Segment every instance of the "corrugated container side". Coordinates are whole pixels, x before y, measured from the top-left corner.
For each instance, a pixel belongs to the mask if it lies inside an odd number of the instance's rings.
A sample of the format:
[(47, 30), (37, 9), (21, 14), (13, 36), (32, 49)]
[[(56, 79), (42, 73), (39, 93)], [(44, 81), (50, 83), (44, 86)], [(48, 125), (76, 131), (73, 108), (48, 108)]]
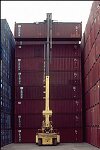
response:
[(16, 46), (15, 53), (15, 57), (18, 58), (29, 58), (33, 57), (31, 58), (36, 57), (43, 57), (43, 55), (44, 45), (37, 45), (39, 44), (35, 45), (31, 46), (33, 45), (22, 45)]
[(100, 33), (99, 33), (96, 39), (96, 43), (95, 41), (96, 45), (96, 58), (97, 60), (100, 56), (100, 43), (99, 45), (100, 41)]
[[(24, 38), (28, 38), (32, 39), (30, 38), (41, 39), (46, 38), (47, 34), (46, 35), (47, 31), (45, 22), (39, 22), (38, 24), (34, 23), (15, 23), (15, 33), (14, 33), (16, 40), (19, 39)], [(61, 38), (74, 39), (80, 40), (82, 36), (82, 24), (80, 23), (67, 23), (57, 22), (59, 23), (53, 22), (52, 29), (53, 33), (52, 31), (53, 34), (52, 37), (58, 39), (60, 38), (61, 40)]]
[(1, 146), (4, 146), (12, 142), (12, 132), (10, 135), (10, 131), (12, 131), (12, 126), (11, 122), (12, 116), (12, 103), (13, 99), (12, 95), (13, 91), (12, 85), (14, 85), (13, 82), (13, 67), (14, 53), (15, 43), (14, 38), (6, 19), (1, 19), (1, 52), (1, 71)]
[(99, 45), (100, 37), (99, 39), (100, 33), (100, 1), (94, 1), (91, 8), (90, 15), (88, 20), (87, 25), (85, 29), (85, 42), (83, 51), (84, 55), (83, 54), (84, 64), (84, 86), (85, 84), (84, 92), (85, 110), (85, 115), (86, 123), (85, 132), (86, 136), (85, 137), (87, 142), (95, 146), (100, 148), (99, 132), (100, 120), (100, 80), (100, 50)]
[[(82, 100), (81, 91), (82, 93), (81, 84), (81, 53), (80, 46), (76, 44), (70, 45), (72, 44), (63, 45), (65, 44), (55, 44), (53, 45), (52, 54), (52, 60), (50, 66), (50, 107), (53, 111), (53, 115), (52, 120), (53, 118), (54, 127), (60, 130), (64, 127), (67, 130), (70, 126), (72, 129), (74, 133), (74, 128), (76, 128), (76, 133), (69, 141), (67, 136), (67, 141), (63, 135), (62, 138), (62, 142), (66, 141), (67, 142), (81, 141), (82, 140), (82, 136), (81, 132), (82, 128)], [(23, 138), (27, 136), (26, 135), (27, 130), (32, 129), (32, 130), (36, 129), (41, 128), (42, 118), (43, 120), (42, 113), (43, 109), (44, 111), (44, 102), (43, 95), (44, 97), (43, 90), (44, 92), (43, 83), (43, 58), (42, 53), (41, 51), (41, 56), (36, 53), (36, 50), (38, 50), (37, 45), (33, 45), (29, 46), (29, 50), (29, 54), (25, 55), (24, 48), (25, 48), (26, 53), (28, 53), (28, 45), (26, 48), (22, 45), (20, 49), (21, 50), (23, 51), (20, 52), (18, 48), (16, 48), (16, 54), (15, 52), (16, 60), (15, 85), (15, 129), (21, 130), (25, 129), (24, 133), (21, 132), (22, 136), (22, 142), (26, 141), (31, 143), (32, 139)], [(18, 142), (18, 136), (20, 137), (19, 133), (20, 131), (19, 132), (15, 132), (15, 138), (17, 135), (17, 139), (14, 140)], [(77, 135), (77, 131), (79, 127), (80, 128), (79, 135)], [(21, 59), (19, 65), (18, 63), (19, 59)], [(63, 119), (65, 123), (62, 122), (62, 117)], [(30, 53), (32, 53), (32, 55), (30, 58)], [(36, 109), (38, 105), (39, 109)], [(39, 68), (40, 65), (42, 69)], [(19, 73), (21, 73), (19, 78)], [(74, 140), (70, 141), (72, 138)], [(42, 52), (42, 48), (41, 46), (41, 50)], [(32, 118), (34, 118), (33, 120), (32, 122)], [(37, 120), (37, 118), (41, 118)], [(33, 139), (35, 138), (34, 136)]]
[[(72, 141), (74, 143), (83, 141), (82, 140), (82, 128), (69, 128), (61, 129), (62, 128), (58, 129), (60, 134), (62, 138), (61, 137), (61, 142), (64, 143), (67, 141), (68, 142)], [(15, 131), (15, 143), (35, 143), (35, 136), (38, 128), (36, 129), (21, 129), (23, 130), (17, 129)]]
[[(62, 100), (57, 101), (59, 100), (51, 100), (50, 103), (50, 107), (53, 111), (53, 113), (57, 114), (61, 113), (62, 114), (73, 114), (77, 113), (82, 112), (82, 104), (81, 100), (64, 100), (60, 99)], [(44, 109), (44, 105), (45, 101), (41, 100), (28, 100), (20, 101), (22, 100), (17, 100), (15, 103), (15, 115), (26, 114), (38, 114), (42, 113), (43, 109)], [(40, 108), (38, 109), (37, 110), (37, 105)]]

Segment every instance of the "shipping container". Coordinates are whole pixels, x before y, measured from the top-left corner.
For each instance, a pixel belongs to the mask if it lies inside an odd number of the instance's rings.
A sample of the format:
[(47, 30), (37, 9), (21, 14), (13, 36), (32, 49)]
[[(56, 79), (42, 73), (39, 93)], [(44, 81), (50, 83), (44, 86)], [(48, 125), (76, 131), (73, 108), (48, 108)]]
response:
[(96, 39), (96, 43), (95, 41), (96, 45), (96, 58), (97, 60), (100, 56), (100, 43), (99, 45), (100, 41), (100, 33), (99, 33)]
[(28, 72), (24, 71), (19, 72), (15, 73), (15, 82), (16, 86), (43, 86), (43, 72), (37, 71), (26, 71)]
[(29, 58), (38, 57), (39, 58), (44, 56), (43, 54), (44, 50), (43, 52), (44, 48), (44, 47), (43, 43), (42, 45), (37, 44), (35, 45), (21, 45), (20, 42), (18, 46), (16, 46), (15, 55), (16, 58)]
[[(67, 71), (51, 71), (50, 74), (50, 85), (62, 85), (73, 84), (77, 84), (75, 85), (81, 84), (81, 73), (78, 71), (72, 71), (74, 72), (70, 71), (71, 72)], [(43, 86), (43, 77), (44, 73), (40, 71), (24, 71), (16, 73), (15, 74), (15, 82), (16, 86)]]
[[(15, 101), (15, 113), (14, 111), (15, 115), (26, 114), (34, 114), (32, 115), (36, 114), (40, 114), (41, 112), (41, 115), (45, 105), (44, 104), (45, 101), (41, 99), (42, 100), (23, 100), (23, 101), (19, 99), (20, 100)], [(38, 105), (38, 110), (37, 108)]]
[[(62, 114), (74, 114), (81, 113), (82, 111), (82, 101), (80, 100), (64, 100), (60, 99), (62, 100), (57, 101), (59, 100), (51, 100), (50, 103), (50, 107), (53, 111), (53, 113), (57, 114), (61, 113)], [(22, 100), (17, 100), (15, 103), (15, 115), (22, 114), (38, 114), (42, 113), (43, 110), (45, 105), (45, 101), (41, 100), (28, 100), (20, 101)], [(38, 107), (40, 109), (37, 109), (37, 105)]]
[[(53, 23), (53, 43), (51, 59), (50, 66), (50, 108), (53, 112), (52, 120), (54, 124), (54, 128), (59, 128), (59, 130), (66, 129), (66, 132), (69, 128), (74, 136), (68, 140), (62, 135), (62, 142), (67, 141), (74, 142), (82, 142), (82, 98), (81, 93), (82, 95), (81, 72), (81, 51), (80, 46), (78, 43), (81, 37), (81, 23)], [(43, 118), (42, 113), (44, 109), (45, 105), (45, 100), (43, 99), (44, 95), (43, 93), (44, 89), (43, 87), (44, 63), (44, 52), (46, 36), (46, 22), (42, 23), (37, 23), (39, 24), (31, 23), (15, 23), (15, 37), (16, 41), (15, 58), (15, 114), (15, 142), (29, 142), (34, 141), (36, 132), (38, 128), (41, 128)], [(26, 135), (33, 131), (35, 131), (34, 135), (30, 135), (31, 138), (27, 139)], [(26, 30), (28, 26), (30, 31)], [(63, 117), (63, 122), (61, 121)], [(35, 43), (34, 41), (35, 38)], [(79, 129), (79, 134), (78, 132)]]
[(26, 58), (28, 59), (22, 58), (16, 58), (15, 61), (15, 72), (26, 71), (43, 71), (43, 66), (44, 66), (43, 62), (43, 58), (33, 58), (35, 59), (31, 58)]
[[(45, 22), (33, 23), (15, 23), (15, 31), (14, 33), (16, 41), (19, 39), (46, 39), (47, 35), (47, 27), (46, 20)], [(53, 33), (52, 35), (53, 39), (68, 39), (72, 40), (72, 39), (76, 40), (76, 41), (81, 39), (82, 33), (82, 23), (76, 23), (72, 22), (74, 23), (66, 22), (68, 23), (64, 22), (66, 23), (60, 22), (53, 22), (52, 25), (52, 33)]]
[(15, 117), (15, 129), (20, 129), (27, 128), (25, 129), (30, 128), (28, 129), (40, 128), (41, 127), (43, 118), (42, 113), (38, 114), (33, 114), (35, 113), (31, 114), (21, 114), (13, 116)]
[[(82, 129), (82, 98), (81, 93), (82, 95), (81, 72), (81, 52), (80, 45), (78, 44), (53, 44), (52, 52), (52, 56), (50, 66), (50, 108), (53, 112), (53, 114), (52, 119), (54, 128), (60, 129), (65, 128), (66, 130), (69, 128), (73, 128), (73, 132), (74, 132), (74, 128), (80, 128), (81, 131)], [(31, 46), (26, 44), (26, 47), (23, 45), (18, 45), (22, 47), (20, 47), (16, 46), (15, 59), (16, 57), (15, 66), (15, 106), (15, 130), (17, 129), (23, 131), (24, 128), (25, 130), (26, 131), (22, 133), (22, 142), (26, 141), (27, 142), (31, 142), (31, 138), (30, 140), (25, 139), (23, 136), (23, 133), (25, 137), (26, 135), (27, 130), (32, 129), (32, 130), (36, 129), (41, 128), (43, 118), (42, 113), (44, 109), (45, 105), (45, 100), (42, 98), (44, 97), (43, 90), (44, 92), (43, 83), (43, 74), (44, 76), (43, 67), (44, 62), (43, 57), (43, 45), (31, 45)], [(72, 141), (69, 142), (74, 142), (75, 138), (81, 141), (82, 141), (82, 135), (79, 133), (80, 135), (80, 139), (76, 138), (73, 134)], [(17, 135), (17, 140), (14, 141), (18, 142), (18, 137), (19, 133), (17, 132), (16, 131), (15, 137), (15, 139)], [(62, 138), (62, 142), (66, 141), (67, 142), (70, 140), (66, 140), (64, 136)], [(29, 54), (28, 51), (28, 46), (29, 48)], [(30, 53), (32, 53), (31, 57)], [(63, 117), (63, 121), (62, 123), (62, 119)], [(41, 49), (38, 48), (41, 47)], [(37, 108), (38, 105), (38, 110)], [(35, 138), (34, 136), (33, 139)], [(23, 43), (24, 44), (24, 40)]]
[[(58, 129), (59, 132), (61, 136), (61, 143), (65, 143), (66, 141), (68, 142), (72, 141), (74, 144), (74, 142), (77, 143), (82, 142), (82, 128), (69, 128), (65, 129), (67, 128), (61, 129), (62, 128)], [(15, 129), (15, 143), (35, 143), (35, 136), (36, 134), (38, 129)]]
[(83, 121), (85, 125), (84, 131), (85, 129), (85, 141), (99, 148), (100, 148), (99, 128), (100, 124), (100, 47), (99, 49), (100, 43), (99, 45), (100, 37), (100, 1), (94, 1), (91, 8), (90, 13), (86, 27), (84, 36), (85, 42), (83, 41), (81, 42), (85, 44), (82, 47), (82, 57), (84, 68), (84, 73), (82, 78), (84, 87), (83, 94), (84, 108), (85, 116)]

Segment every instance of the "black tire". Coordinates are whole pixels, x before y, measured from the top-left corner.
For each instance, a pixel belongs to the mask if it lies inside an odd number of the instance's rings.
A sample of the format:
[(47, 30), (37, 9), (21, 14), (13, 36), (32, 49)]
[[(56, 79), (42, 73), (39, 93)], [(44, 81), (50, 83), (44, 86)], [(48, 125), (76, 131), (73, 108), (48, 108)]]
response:
[(57, 144), (57, 138), (54, 138), (53, 141), (53, 145), (56, 146)]
[(38, 140), (38, 145), (41, 146), (42, 144), (42, 139), (40, 137)]

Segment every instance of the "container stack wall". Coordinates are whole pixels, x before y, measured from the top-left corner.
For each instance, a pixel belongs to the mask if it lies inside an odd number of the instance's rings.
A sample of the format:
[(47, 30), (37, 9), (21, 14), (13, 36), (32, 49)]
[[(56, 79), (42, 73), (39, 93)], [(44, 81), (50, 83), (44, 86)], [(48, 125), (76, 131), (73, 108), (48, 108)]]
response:
[(96, 1), (94, 2), (93, 2), (88, 20), (85, 31), (84, 36), (84, 42), (82, 41), (84, 44), (82, 52), (82, 55), (83, 59), (82, 63), (84, 66), (84, 78), (83, 76), (84, 84), (84, 96), (83, 100), (85, 101), (85, 125), (86, 123), (85, 128), (86, 142), (90, 143), (91, 144), (100, 148), (100, 1)]
[[(68, 35), (72, 35), (69, 32), (66, 39), (65, 41), (56, 39), (58, 44), (54, 44), (54, 40), (53, 43), (52, 54), (50, 66), (50, 109), (52, 109), (53, 113), (52, 119), (53, 123), (53, 127), (59, 131), (61, 136), (61, 142), (82, 142), (82, 95), (81, 72), (81, 51), (79, 43), (77, 37), (73, 43), (70, 38)], [(43, 119), (42, 112), (44, 109), (45, 103), (43, 91), (44, 91), (43, 85), (44, 55), (44, 45), (45, 41), (42, 37), (43, 35), (36, 40), (36, 38), (32, 39), (24, 37), (16, 37), (17, 33), (15, 35), (16, 40), (15, 61), (15, 110), (14, 114), (15, 118), (15, 143), (35, 142), (36, 133), (41, 126)], [(28, 27), (24, 24), (21, 24), (21, 29), (27, 28), (25, 30), (21, 30), (20, 35), (27, 36), (31, 35), (31, 31), (28, 33), (26, 33)], [(76, 33), (76, 27), (73, 32), (70, 27), (70, 32)], [(59, 35), (62, 33), (63, 36), (63, 31), (59, 29)], [(34, 26), (30, 25), (33, 29), (34, 32)], [(70, 42), (66, 40), (69, 37)], [(17, 27), (15, 25), (15, 30)], [(55, 30), (58, 28), (56, 26)], [(35, 43), (36, 44), (32, 44), (32, 42)], [(71, 26), (75, 26), (74, 24)], [(62, 44), (65, 42), (66, 44)]]
[(1, 51), (0, 49), (1, 57), (1, 147), (6, 145), (10, 143), (12, 143), (12, 112), (13, 110), (12, 105), (14, 100), (13, 97), (14, 99), (12, 92), (13, 94), (13, 90), (12, 86), (14, 85), (14, 79), (13, 81), (14, 75), (13, 77), (14, 71), (13, 73), (14, 69), (13, 63), (14, 59), (14, 49), (15, 45), (14, 38), (12, 34), (8, 24), (6, 20), (5, 19), (1, 19)]

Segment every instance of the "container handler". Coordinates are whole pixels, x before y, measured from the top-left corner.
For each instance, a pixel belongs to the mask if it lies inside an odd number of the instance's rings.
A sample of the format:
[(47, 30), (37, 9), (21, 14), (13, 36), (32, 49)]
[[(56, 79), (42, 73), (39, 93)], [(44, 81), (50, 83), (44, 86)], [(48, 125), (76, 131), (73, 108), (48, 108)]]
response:
[(44, 96), (45, 102), (45, 110), (43, 110), (42, 115), (43, 113), (44, 120), (43, 120), (41, 129), (38, 129), (38, 132), (36, 134), (36, 144), (41, 145), (56, 145), (60, 143), (60, 135), (58, 131), (54, 129), (53, 128), (52, 122), (51, 120), (52, 114), (52, 110), (49, 109), (49, 82), (50, 78), (49, 73), (49, 66), (51, 58), (50, 55), (51, 57), (52, 43), (52, 15), (51, 13), (47, 13), (47, 17), (46, 21), (47, 25), (47, 41), (45, 45), (44, 43), (44, 87), (45, 91), (44, 89), (45, 98)]

